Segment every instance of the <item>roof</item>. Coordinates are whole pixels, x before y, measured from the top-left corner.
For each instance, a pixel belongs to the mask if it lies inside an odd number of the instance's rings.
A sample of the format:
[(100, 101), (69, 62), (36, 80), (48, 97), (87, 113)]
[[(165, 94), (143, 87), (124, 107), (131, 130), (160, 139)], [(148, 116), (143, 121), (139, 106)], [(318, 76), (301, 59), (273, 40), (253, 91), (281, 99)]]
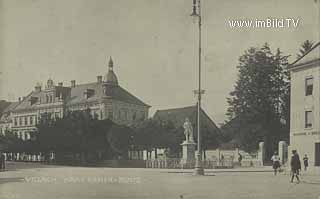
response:
[(11, 102), (10, 105), (2, 112), (4, 113), (12, 111), (19, 103), (20, 102)]
[[(105, 96), (103, 92), (104, 88), (103, 87), (104, 84), (95, 82), (95, 83), (82, 84), (78, 85), (71, 89), (71, 97), (69, 101), (68, 99), (67, 105), (71, 105), (72, 104), (89, 102), (98, 100)], [(110, 98), (124, 102), (128, 102), (127, 103), (150, 107), (150, 106), (146, 104), (132, 94), (130, 93), (120, 86), (115, 85), (113, 86), (109, 86), (107, 91)], [(94, 90), (94, 92), (93, 96), (88, 98), (88, 99), (84, 96), (84, 92), (88, 89)]]
[(8, 113), (14, 109), (19, 103), (20, 102), (8, 102), (9, 105), (0, 113), (0, 122), (5, 122), (7, 120), (8, 114), (5, 113)]
[(43, 91), (37, 92), (33, 91), (31, 92), (19, 102), (19, 104), (13, 109), (16, 110), (32, 109), (36, 109), (38, 105), (34, 104), (31, 105), (30, 101), (31, 97), (35, 97), (42, 98), (45, 96), (45, 92)]
[(293, 69), (298, 67), (301, 66), (309, 64), (319, 62), (320, 64), (320, 42), (319, 42), (312, 47), (308, 52), (299, 58), (291, 64), (290, 63), (289, 69)]
[[(103, 96), (103, 90), (102, 83), (88, 83), (86, 84), (79, 84), (74, 87), (71, 88), (71, 93), (70, 98), (67, 102), (67, 105), (70, 105), (80, 103), (90, 102), (98, 100)], [(85, 97), (84, 93), (87, 89), (91, 89), (94, 90), (94, 94), (91, 97), (87, 98)]]
[(0, 100), (0, 115), (4, 112), (7, 107), (10, 106), (11, 102), (9, 102), (4, 100)]
[[(190, 106), (186, 107), (178, 108), (162, 110), (157, 110), (154, 115), (154, 119), (169, 121), (173, 122), (173, 124), (177, 127), (183, 126), (186, 117), (187, 118), (188, 117), (190, 121), (194, 126), (197, 122), (197, 106)], [(220, 132), (220, 130), (207, 114), (205, 112), (202, 108), (200, 113), (201, 119), (204, 123), (206, 125), (216, 131)]]
[[(95, 83), (79, 84), (71, 88), (71, 90), (70, 97), (67, 101), (65, 105), (72, 105), (80, 103), (84, 103), (93, 102), (99, 100), (105, 96), (103, 92), (104, 88), (103, 87), (103, 83), (93, 82)], [(113, 86), (107, 87), (108, 91), (109, 97), (113, 99), (133, 104), (150, 107), (150, 106), (146, 104), (123, 88), (119, 86)], [(25, 97), (15, 109), (16, 110), (33, 109), (37, 109), (37, 104), (35, 103), (31, 105), (30, 100), (33, 97), (41, 98), (44, 99), (46, 94), (45, 90), (39, 92), (33, 91), (26, 97)], [(86, 89), (93, 90), (93, 95), (88, 98), (83, 94), (88, 90)], [(70, 89), (70, 88), (66, 87), (59, 87), (64, 88)]]

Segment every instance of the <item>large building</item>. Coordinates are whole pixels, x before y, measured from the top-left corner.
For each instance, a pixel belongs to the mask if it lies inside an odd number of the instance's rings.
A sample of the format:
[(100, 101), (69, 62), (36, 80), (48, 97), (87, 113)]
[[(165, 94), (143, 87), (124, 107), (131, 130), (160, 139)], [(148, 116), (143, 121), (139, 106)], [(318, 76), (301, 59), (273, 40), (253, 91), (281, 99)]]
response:
[(76, 84), (76, 80), (71, 80), (71, 86), (64, 86), (63, 83), (54, 84), (53, 80), (49, 79), (46, 84), (45, 88), (42, 88), (39, 83), (35, 86), (34, 90), (25, 97), (14, 103), (6, 109), (0, 121), (0, 128), (10, 130), (21, 139), (30, 139), (30, 132), (36, 131), (36, 124), (42, 113), (50, 113), (54, 117), (62, 117), (67, 111), (84, 110), (90, 109), (93, 116), (99, 119), (110, 119), (116, 123), (126, 125), (132, 125), (135, 121), (147, 119), (150, 106), (145, 103), (130, 93), (119, 85), (118, 79), (113, 69), (114, 67), (112, 59), (110, 58), (108, 66), (108, 71), (104, 78), (101, 76), (97, 76), (96, 82), (83, 84)]
[(290, 130), (290, 149), (296, 149), (301, 156), (308, 155), (310, 161), (310, 165), (320, 166), (320, 41), (307, 53), (296, 61), (290, 66), (291, 82), (291, 97)]

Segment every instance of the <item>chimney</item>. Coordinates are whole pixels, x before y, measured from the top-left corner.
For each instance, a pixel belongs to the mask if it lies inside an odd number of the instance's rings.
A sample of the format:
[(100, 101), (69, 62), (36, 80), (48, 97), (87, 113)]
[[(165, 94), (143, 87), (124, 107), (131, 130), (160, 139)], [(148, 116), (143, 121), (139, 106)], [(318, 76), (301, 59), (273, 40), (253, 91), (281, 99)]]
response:
[(59, 82), (58, 85), (59, 87), (63, 87), (63, 82)]
[(42, 91), (41, 90), (41, 86), (37, 85), (35, 87), (35, 91), (38, 92)]
[(102, 83), (102, 76), (97, 76), (97, 83)]
[(74, 88), (76, 84), (76, 81), (75, 80), (71, 80), (71, 87)]

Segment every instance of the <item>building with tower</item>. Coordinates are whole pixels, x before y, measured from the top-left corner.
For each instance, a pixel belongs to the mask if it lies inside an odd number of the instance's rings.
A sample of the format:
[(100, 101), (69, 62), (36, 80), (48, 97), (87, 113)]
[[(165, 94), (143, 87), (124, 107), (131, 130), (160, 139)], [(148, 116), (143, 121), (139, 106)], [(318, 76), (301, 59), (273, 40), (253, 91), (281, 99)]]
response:
[(104, 77), (98, 75), (95, 82), (82, 84), (77, 84), (75, 80), (71, 80), (70, 86), (64, 86), (61, 81), (57, 86), (52, 79), (48, 80), (44, 88), (39, 84), (36, 85), (33, 91), (23, 98), (19, 98), (19, 101), (12, 106), (9, 106), (7, 111), (1, 118), (0, 123), (11, 130), (15, 135), (24, 140), (30, 139), (31, 132), (35, 131), (37, 122), (42, 113), (50, 113), (52, 117), (62, 117), (68, 111), (86, 110), (90, 109), (92, 115), (102, 120), (105, 119), (110, 119), (118, 124), (129, 125), (133, 124), (135, 121), (147, 119), (150, 106), (145, 103), (135, 96), (119, 85), (118, 79), (114, 71), (114, 64), (112, 59), (110, 58), (108, 65), (108, 71)]

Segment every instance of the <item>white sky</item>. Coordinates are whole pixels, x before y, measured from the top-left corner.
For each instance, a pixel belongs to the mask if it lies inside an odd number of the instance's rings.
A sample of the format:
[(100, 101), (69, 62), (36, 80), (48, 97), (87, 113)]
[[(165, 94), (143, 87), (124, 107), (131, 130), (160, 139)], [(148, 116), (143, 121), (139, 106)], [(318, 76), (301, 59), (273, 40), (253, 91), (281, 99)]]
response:
[[(79, 83), (83, 83), (96, 81), (96, 75), (104, 75), (107, 71), (107, 61), (111, 55), (115, 64), (115, 71), (122, 86), (152, 106), (150, 116), (158, 109), (172, 108), (193, 105), (197, 101), (192, 92), (197, 86), (197, 25), (193, 24), (190, 16), (192, 7), (192, 0), (55, 0), (0, 0), (0, 99), (14, 100), (29, 93), (37, 82), (45, 83), (50, 76), (56, 83), (62, 81), (66, 85), (70, 85), (70, 80), (74, 79)], [(236, 65), (239, 57), (247, 48), (269, 42), (274, 51), (278, 46), (285, 53), (293, 55), (291, 61), (295, 58), (300, 44), (306, 39), (319, 40), (319, 27), (316, 22), (320, 7), (316, 7), (314, 0), (270, 0), (266, 1), (250, 0), (231, 0), (227, 1), (207, 0), (202, 0), (203, 11), (203, 86), (206, 91), (203, 101), (203, 107), (217, 124), (224, 121), (227, 106), (226, 98), (233, 88), (236, 78), (237, 72)], [(278, 18), (300, 18), (299, 28), (273, 29), (232, 29), (228, 27), (228, 19), (266, 19), (267, 17)]]

